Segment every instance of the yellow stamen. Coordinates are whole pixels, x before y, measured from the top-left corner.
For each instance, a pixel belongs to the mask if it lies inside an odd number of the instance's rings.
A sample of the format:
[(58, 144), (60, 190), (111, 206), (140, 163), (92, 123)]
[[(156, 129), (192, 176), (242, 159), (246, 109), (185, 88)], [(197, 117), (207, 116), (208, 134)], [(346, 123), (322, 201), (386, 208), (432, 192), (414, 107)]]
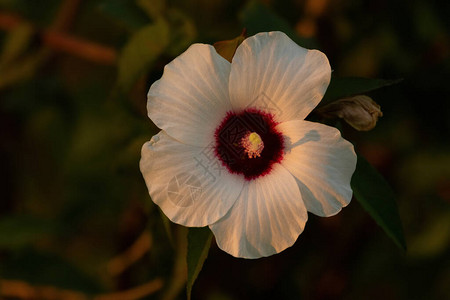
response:
[(261, 153), (262, 152), (264, 148), (264, 144), (260, 136), (255, 132), (249, 132), (242, 138), (241, 142), (241, 146), (243, 147), (249, 158), (253, 158), (260, 157)]

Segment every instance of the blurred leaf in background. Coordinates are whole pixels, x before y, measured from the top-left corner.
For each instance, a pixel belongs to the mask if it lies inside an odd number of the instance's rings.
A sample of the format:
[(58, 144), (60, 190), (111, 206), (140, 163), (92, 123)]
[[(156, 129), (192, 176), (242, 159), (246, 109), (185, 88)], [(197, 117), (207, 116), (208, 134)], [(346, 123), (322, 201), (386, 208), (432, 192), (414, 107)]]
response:
[(158, 19), (154, 24), (146, 25), (133, 34), (130, 40), (124, 48), (118, 63), (118, 83), (121, 88), (128, 91), (136, 81), (138, 77), (144, 73), (157, 59), (163, 52), (169, 43), (169, 26), (164, 19)]

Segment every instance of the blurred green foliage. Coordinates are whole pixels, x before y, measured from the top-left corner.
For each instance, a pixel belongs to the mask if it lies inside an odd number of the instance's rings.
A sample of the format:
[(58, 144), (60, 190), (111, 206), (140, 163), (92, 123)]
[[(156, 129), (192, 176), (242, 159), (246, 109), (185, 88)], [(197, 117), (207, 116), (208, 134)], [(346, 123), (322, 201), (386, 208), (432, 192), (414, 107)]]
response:
[[(366, 92), (381, 105), (384, 116), (370, 133), (358, 133), (342, 123), (339, 127), (360, 153), (382, 173), (395, 191), (408, 246), (407, 253), (399, 251), (355, 200), (338, 215), (330, 218), (320, 218), (310, 215), (305, 231), (294, 246), (278, 255), (254, 261), (235, 259), (219, 250), (214, 244), (192, 291), (192, 299), (379, 299), (444, 299), (449, 295), (450, 267), (450, 105), (448, 100), (450, 71), (450, 7), (447, 1), (392, 1), (376, 0), (312, 1), (300, 0), (276, 1), (138, 0), (99, 0), (81, 1), (68, 13), (61, 8), (71, 1), (0, 0), (0, 185), (3, 192), (0, 202), (0, 277), (83, 292), (88, 295), (133, 288), (156, 278), (163, 279), (164, 287), (147, 298), (185, 298), (179, 247), (186, 244), (178, 227), (165, 221), (150, 199), (138, 167), (141, 145), (159, 130), (146, 117), (146, 94), (150, 85), (161, 76), (164, 65), (194, 42), (212, 43), (236, 37), (245, 26), (250, 34), (261, 31), (283, 30), (302, 46), (317, 47), (327, 54), (333, 69), (333, 82), (326, 97), (341, 97), (334, 87), (341, 77), (404, 78), (400, 84), (374, 91), (366, 82), (355, 90)], [(62, 17), (70, 20), (70, 27), (61, 30), (64, 36), (112, 50), (117, 59), (107, 64), (79, 54), (51, 43), (42, 36), (44, 32), (55, 28), (55, 20)], [(146, 253), (120, 274), (110, 274), (107, 267), (111, 260), (127, 250), (146, 228), (151, 234), (153, 242)], [(388, 85), (392, 81), (378, 81), (379, 86)]]

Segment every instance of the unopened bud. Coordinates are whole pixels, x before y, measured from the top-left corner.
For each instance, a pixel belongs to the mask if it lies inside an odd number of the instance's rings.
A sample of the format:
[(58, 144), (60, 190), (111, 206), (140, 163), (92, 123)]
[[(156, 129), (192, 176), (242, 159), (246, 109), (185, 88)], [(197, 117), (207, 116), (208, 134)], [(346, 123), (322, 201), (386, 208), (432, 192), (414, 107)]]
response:
[(317, 114), (325, 118), (334, 118), (338, 117), (345, 120), (350, 125), (357, 130), (362, 131), (368, 131), (374, 128), (379, 117), (383, 115), (378, 104), (369, 97), (364, 95), (359, 95), (338, 100), (316, 110)]

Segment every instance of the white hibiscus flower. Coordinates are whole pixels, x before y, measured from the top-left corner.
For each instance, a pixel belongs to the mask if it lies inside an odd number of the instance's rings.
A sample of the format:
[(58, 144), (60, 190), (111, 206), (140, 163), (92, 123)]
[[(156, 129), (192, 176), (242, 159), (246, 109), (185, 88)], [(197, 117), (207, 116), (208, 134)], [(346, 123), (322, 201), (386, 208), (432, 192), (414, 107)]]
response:
[(210, 226), (220, 248), (236, 257), (255, 258), (272, 255), (292, 246), (304, 228), (308, 211), (320, 216), (333, 216), (351, 201), (350, 180), (356, 165), (356, 157), (352, 144), (342, 138), (338, 129), (304, 120), (321, 100), (330, 81), (331, 71), (327, 57), (319, 51), (303, 49), (281, 32), (261, 33), (246, 39), (237, 49), (231, 63), (219, 55), (211, 45), (195, 44), (166, 66), (162, 78), (151, 86), (148, 95), (148, 116), (162, 130), (143, 146), (140, 166), (152, 199), (173, 222), (190, 227)]

